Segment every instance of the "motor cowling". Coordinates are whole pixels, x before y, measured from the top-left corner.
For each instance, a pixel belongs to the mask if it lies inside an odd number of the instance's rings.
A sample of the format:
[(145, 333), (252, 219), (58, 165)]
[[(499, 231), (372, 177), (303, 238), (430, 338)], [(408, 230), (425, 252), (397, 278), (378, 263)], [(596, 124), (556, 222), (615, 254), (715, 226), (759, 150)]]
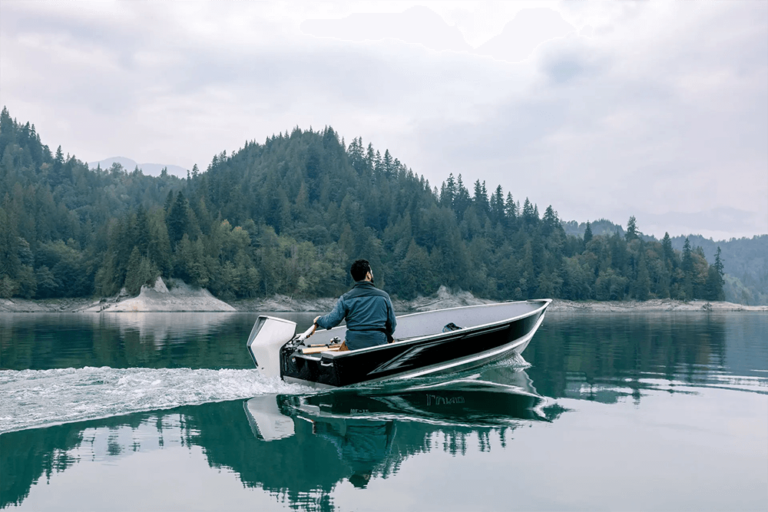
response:
[(295, 336), (296, 328), (296, 323), (283, 319), (267, 316), (259, 316), (252, 330), (247, 343), (248, 350), (256, 367), (267, 377), (280, 377), (280, 348)]

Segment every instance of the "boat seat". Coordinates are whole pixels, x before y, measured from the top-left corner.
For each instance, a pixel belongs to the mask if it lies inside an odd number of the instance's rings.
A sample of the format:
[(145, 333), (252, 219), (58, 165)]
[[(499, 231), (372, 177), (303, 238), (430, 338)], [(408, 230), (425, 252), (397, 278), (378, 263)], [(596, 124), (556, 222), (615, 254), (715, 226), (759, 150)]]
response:
[[(344, 355), (357, 352), (357, 350), (348, 350), (344, 351), (325, 351), (317, 353), (317, 355), (321, 355), (321, 359), (332, 359), (338, 357), (344, 356)], [(396, 344), (400, 342), (407, 341), (413, 339), (421, 337), (419, 336), (411, 336), (413, 337), (396, 338), (392, 343)]]

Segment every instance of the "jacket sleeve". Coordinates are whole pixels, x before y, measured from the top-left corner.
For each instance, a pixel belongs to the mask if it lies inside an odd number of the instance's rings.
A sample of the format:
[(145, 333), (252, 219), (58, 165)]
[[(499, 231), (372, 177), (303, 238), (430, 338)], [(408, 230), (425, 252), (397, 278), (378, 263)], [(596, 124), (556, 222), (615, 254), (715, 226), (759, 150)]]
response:
[(387, 306), (387, 315), (386, 330), (391, 337), (394, 334), (397, 324), (396, 318), (394, 313), (394, 309), (390, 299), (387, 296), (386, 300)]
[(325, 329), (330, 329), (340, 324), (345, 317), (346, 313), (346, 307), (342, 296), (337, 302), (334, 308), (330, 313), (319, 318), (317, 322), (318, 327)]

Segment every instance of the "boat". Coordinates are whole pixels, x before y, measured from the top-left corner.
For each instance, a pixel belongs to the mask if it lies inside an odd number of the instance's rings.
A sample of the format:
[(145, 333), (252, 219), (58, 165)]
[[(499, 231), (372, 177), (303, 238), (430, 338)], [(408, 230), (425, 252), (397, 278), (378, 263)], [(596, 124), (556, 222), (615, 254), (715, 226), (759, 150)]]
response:
[(247, 342), (248, 351), (255, 365), (264, 375), (282, 378), (286, 382), (303, 384), (315, 387), (341, 387), (357, 384), (443, 374), (467, 370), (522, 353), (543, 321), (550, 299), (534, 300), (452, 308), (397, 316), (396, 338), (389, 344), (350, 351), (339, 351), (338, 347), (345, 338), (346, 327), (342, 326), (312, 333), (312, 328), (296, 335), (296, 324), (288, 320), (262, 315), (256, 321)]

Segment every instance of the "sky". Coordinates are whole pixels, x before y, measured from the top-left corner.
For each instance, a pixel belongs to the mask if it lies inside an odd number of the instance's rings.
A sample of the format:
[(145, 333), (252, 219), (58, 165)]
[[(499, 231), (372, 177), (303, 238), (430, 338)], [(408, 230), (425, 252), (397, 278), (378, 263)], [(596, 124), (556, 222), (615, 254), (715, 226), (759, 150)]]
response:
[(206, 168), (214, 155), (287, 130), (332, 127), (348, 141), (357, 136), (396, 157), (437, 187), (452, 172), (469, 185), (480, 179), (492, 190), (498, 185), (522, 202), (527, 196), (542, 210), (551, 203), (562, 219), (584, 221), (605, 218), (624, 225), (633, 214), (641, 232), (656, 235), (700, 234), (717, 240), (768, 233), (768, 1), (691, 2), (456, 2), (227, 2), (162, 1), (108, 2), (0, 0), (0, 101), (19, 122), (33, 122), (45, 143), (90, 162), (120, 156), (143, 162)]

